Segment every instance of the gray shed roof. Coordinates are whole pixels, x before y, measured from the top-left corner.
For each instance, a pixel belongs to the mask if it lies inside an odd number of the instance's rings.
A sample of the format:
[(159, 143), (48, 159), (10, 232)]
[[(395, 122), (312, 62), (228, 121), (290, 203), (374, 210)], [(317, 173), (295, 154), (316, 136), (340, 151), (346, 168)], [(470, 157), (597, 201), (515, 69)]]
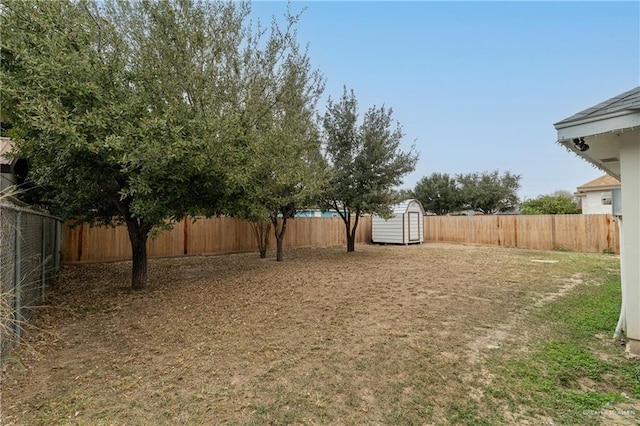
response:
[(640, 86), (635, 88), (621, 94), (575, 114), (555, 124), (554, 126), (562, 125), (568, 123), (580, 120), (592, 118), (625, 111), (636, 111), (640, 110)]

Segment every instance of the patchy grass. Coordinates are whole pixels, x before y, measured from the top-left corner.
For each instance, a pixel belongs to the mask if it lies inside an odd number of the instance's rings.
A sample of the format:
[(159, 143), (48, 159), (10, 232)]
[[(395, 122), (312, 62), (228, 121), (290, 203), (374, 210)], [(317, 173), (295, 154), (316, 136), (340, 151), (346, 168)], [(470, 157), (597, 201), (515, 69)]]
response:
[(572, 256), (566, 266), (576, 269), (587, 281), (567, 295), (545, 305), (529, 319), (530, 327), (544, 328), (546, 333), (527, 343), (525, 353), (510, 357), (502, 353), (493, 353), (488, 362), (496, 377), (486, 389), (488, 398), (506, 403), (517, 420), (547, 417), (560, 424), (636, 424), (640, 418), (637, 401), (640, 396), (640, 364), (635, 360), (626, 358), (623, 353), (623, 347), (614, 343), (610, 337), (617, 321), (620, 307), (620, 286), (617, 266), (601, 258), (589, 256)]
[(636, 362), (625, 359), (622, 347), (610, 338), (617, 319), (619, 300), (618, 260), (615, 256), (427, 244), (418, 247), (359, 246), (357, 253), (345, 254), (342, 248), (289, 250), (285, 262), (264, 261), (251, 254), (154, 260), (150, 261), (150, 288), (141, 292), (128, 291), (130, 262), (66, 266), (46, 308), (39, 315), (39, 327), (51, 332), (30, 337), (41, 354), (37, 359), (17, 352), (27, 372), (7, 366), (3, 374), (3, 419), (6, 424), (442, 424), (635, 424), (640, 384)]

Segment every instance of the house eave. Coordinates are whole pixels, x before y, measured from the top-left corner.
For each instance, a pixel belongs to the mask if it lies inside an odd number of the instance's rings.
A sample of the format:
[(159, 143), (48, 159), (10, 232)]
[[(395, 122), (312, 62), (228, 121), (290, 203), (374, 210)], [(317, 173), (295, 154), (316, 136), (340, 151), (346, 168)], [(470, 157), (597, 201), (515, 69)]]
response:
[(578, 150), (574, 145), (572, 141), (573, 138), (568, 139), (560, 140), (556, 142), (563, 146), (569, 151), (572, 152), (577, 156), (586, 161), (599, 170), (606, 173), (611, 176), (619, 180), (620, 180), (620, 174), (607, 167), (603, 164), (585, 153)]
[(589, 187), (585, 188), (579, 187), (578, 186), (576, 194), (581, 194), (609, 191), (613, 189), (617, 189), (621, 187), (620, 186), (619, 184), (617, 185), (611, 185), (595, 187)]
[(640, 127), (640, 110), (626, 110), (622, 113), (615, 113), (570, 121), (562, 121), (554, 124), (558, 134), (558, 141), (564, 141), (582, 137), (633, 130)]

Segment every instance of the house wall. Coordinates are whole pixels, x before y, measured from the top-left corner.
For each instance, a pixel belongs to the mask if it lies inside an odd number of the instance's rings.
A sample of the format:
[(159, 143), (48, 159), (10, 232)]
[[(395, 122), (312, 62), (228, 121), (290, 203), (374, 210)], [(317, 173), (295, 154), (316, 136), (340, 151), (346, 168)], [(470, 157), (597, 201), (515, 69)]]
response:
[(322, 211), (321, 216), (321, 217), (325, 218), (340, 217), (339, 213), (338, 212), (334, 210), (333, 211), (329, 210), (331, 211)]
[(300, 210), (302, 211), (298, 211), (295, 213), (295, 217), (321, 217), (322, 215), (320, 210)]
[(591, 191), (581, 194), (582, 200), (582, 214), (612, 214), (612, 206), (603, 204), (601, 199), (604, 193), (611, 196), (611, 190), (607, 191)]
[(627, 350), (635, 354), (640, 354), (640, 311), (638, 307), (640, 303), (640, 258), (640, 144), (637, 138), (637, 134), (630, 133), (620, 135), (620, 164), (622, 216), (621, 265), (621, 277), (625, 294), (626, 328), (627, 336), (629, 340)]

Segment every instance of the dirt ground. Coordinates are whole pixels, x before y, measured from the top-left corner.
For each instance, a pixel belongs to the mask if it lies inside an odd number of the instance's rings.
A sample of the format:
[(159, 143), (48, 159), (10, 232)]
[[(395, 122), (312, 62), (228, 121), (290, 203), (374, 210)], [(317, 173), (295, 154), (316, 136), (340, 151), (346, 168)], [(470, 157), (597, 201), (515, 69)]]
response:
[(543, 252), (437, 244), (415, 246), (357, 246), (357, 251), (348, 255), (343, 247), (286, 250), (284, 263), (260, 259), (254, 253), (231, 255), (150, 260), (148, 289), (136, 293), (128, 290), (130, 262), (65, 266), (45, 306), (37, 312), (38, 330), (30, 331), (28, 345), (4, 363), (2, 397), (4, 424), (283, 424), (393, 424), (402, 422), (403, 413), (424, 411), (426, 423), (447, 423), (447, 408), (457, 400), (480, 398), (478, 384), (491, 379), (482, 366), (483, 354), (507, 342), (525, 338), (536, 331), (521, 329), (519, 322), (527, 312), (576, 285), (580, 277), (559, 275)]

